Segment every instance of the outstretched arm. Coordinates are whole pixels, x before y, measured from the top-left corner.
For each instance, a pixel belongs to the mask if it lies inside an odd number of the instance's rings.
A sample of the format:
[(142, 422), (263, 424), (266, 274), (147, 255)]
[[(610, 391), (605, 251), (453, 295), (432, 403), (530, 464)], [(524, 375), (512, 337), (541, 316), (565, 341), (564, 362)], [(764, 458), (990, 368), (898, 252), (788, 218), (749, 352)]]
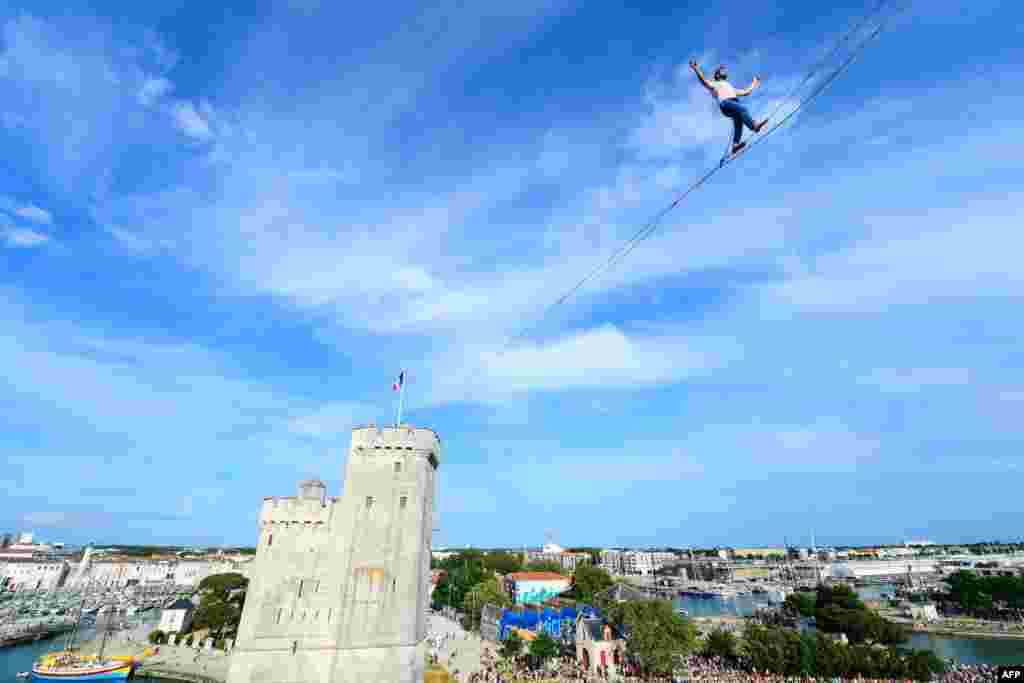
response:
[(751, 94), (760, 84), (760, 79), (756, 76), (749, 87), (745, 89), (737, 90), (736, 92), (737, 96), (747, 96)]
[(690, 60), (689, 64), (704, 87), (710, 90), (714, 90), (710, 84), (705, 77), (696, 61), (694, 60)]

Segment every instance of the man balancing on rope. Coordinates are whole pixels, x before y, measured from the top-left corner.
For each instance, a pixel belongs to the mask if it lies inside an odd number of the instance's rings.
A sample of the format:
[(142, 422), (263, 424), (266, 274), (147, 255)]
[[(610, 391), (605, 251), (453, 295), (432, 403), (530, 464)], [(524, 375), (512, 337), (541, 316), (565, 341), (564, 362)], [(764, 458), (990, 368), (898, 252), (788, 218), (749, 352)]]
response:
[(709, 90), (719, 104), (719, 108), (723, 115), (732, 119), (734, 127), (733, 142), (730, 154), (735, 155), (745, 147), (747, 143), (741, 141), (744, 124), (755, 133), (759, 133), (767, 123), (767, 119), (756, 124), (747, 109), (738, 102), (738, 98), (750, 95), (760, 84), (759, 78), (755, 77), (748, 88), (737, 90), (727, 81), (728, 75), (725, 65), (719, 66), (713, 74), (713, 80), (709, 82), (704, 75), (696, 61), (692, 60), (689, 63), (702, 84)]

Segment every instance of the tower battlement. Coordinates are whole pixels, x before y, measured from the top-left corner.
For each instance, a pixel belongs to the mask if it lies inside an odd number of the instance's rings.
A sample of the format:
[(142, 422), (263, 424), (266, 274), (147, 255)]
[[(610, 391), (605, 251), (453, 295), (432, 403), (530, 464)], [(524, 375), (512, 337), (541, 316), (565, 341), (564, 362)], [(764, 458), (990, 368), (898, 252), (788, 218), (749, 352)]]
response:
[(433, 430), (402, 425), (398, 427), (378, 427), (372, 426), (353, 428), (351, 448), (353, 452), (364, 452), (379, 450), (387, 451), (402, 450), (421, 451), (434, 457), (435, 467), (439, 464), (441, 443), (439, 438)]
[(260, 526), (275, 525), (329, 524), (332, 516), (334, 507), (336, 503), (335, 499), (327, 499), (323, 502), (306, 498), (294, 497), (281, 498), (273, 497), (264, 499), (260, 519)]

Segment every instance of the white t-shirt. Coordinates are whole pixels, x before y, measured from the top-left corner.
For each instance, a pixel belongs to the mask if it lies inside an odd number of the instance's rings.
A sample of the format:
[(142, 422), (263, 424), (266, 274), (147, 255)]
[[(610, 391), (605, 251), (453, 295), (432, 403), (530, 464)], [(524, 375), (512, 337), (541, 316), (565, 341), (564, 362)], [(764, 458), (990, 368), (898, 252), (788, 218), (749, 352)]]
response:
[(720, 103), (726, 100), (736, 98), (737, 94), (735, 89), (729, 82), (724, 80), (718, 81), (711, 80), (710, 83), (714, 98)]

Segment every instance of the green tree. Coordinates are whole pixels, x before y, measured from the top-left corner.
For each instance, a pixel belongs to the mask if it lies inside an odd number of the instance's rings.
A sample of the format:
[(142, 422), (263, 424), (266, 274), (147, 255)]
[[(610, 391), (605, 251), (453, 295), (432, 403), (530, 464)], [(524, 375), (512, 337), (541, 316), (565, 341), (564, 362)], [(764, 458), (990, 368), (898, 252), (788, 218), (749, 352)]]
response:
[(876, 624), (872, 638), (875, 641), (890, 646), (900, 644), (908, 641), (910, 636), (906, 628), (898, 624), (888, 621), (877, 615), (872, 615)]
[(780, 629), (770, 628), (751, 623), (744, 631), (743, 644), (744, 653), (754, 669), (779, 674), (784, 674), (790, 670), (797, 669), (798, 665), (790, 660), (787, 644), (787, 636), (791, 633), (796, 636), (795, 632)]
[(489, 604), (499, 607), (506, 607), (511, 605), (511, 601), (508, 595), (501, 587), (496, 578), (488, 578), (473, 586), (466, 594), (462, 603), (467, 614), (470, 630), (478, 630), (481, 618), (481, 611), (484, 605)]
[(784, 602), (785, 607), (806, 617), (814, 616), (815, 612), (816, 600), (815, 594), (802, 592), (796, 592), (787, 596)]
[(224, 634), (237, 631), (244, 605), (245, 591), (249, 581), (239, 573), (225, 573), (208, 576), (201, 581), (198, 588), (201, 598), (200, 604), (193, 619), (193, 629), (210, 628), (213, 638), (222, 638)]
[(678, 615), (670, 602), (661, 600), (645, 600), (628, 602), (611, 606), (608, 611), (609, 619), (628, 634), (627, 645), (629, 652), (637, 657), (648, 672), (663, 675), (671, 674), (681, 657), (694, 650), (697, 642), (696, 629), (690, 620)]
[(800, 635), (798, 661), (798, 673), (802, 676), (809, 676), (814, 674), (817, 668), (817, 645), (818, 641), (816, 635), (809, 632), (805, 632)]
[(703, 651), (706, 656), (713, 657), (719, 657), (728, 660), (733, 660), (737, 657), (738, 651), (738, 642), (735, 636), (730, 632), (720, 629), (715, 629), (709, 633), (704, 645)]
[(150, 633), (148, 637), (148, 641), (152, 644), (163, 644), (167, 641), (167, 636), (165, 632), (161, 630), (157, 629)]
[(791, 676), (815, 676), (821, 678), (854, 677), (858, 676), (874, 679), (903, 679), (930, 680), (935, 674), (942, 673), (944, 664), (928, 651), (904, 651), (893, 648), (881, 648), (864, 644), (845, 645), (834, 641), (822, 633), (797, 635), (793, 630), (750, 624), (744, 632), (742, 650), (753, 669)]
[(912, 650), (908, 656), (908, 672), (916, 681), (930, 681), (934, 675), (944, 673), (946, 666), (933, 652), (926, 650)]
[(524, 644), (516, 632), (510, 633), (502, 644), (501, 653), (503, 657), (510, 659), (517, 657), (521, 652)]
[(546, 633), (541, 633), (538, 637), (531, 642), (529, 646), (529, 654), (539, 660), (541, 664), (558, 654), (558, 646), (554, 639)]
[(573, 576), (572, 596), (576, 599), (593, 606), (596, 595), (610, 587), (613, 582), (608, 572), (604, 569), (587, 564), (581, 564), (576, 567)]
[(450, 557), (443, 561), (445, 572), (444, 576), (435, 588), (431, 602), (436, 610), (449, 606), (462, 609), (466, 594), (477, 584), (484, 580), (486, 573), (483, 566), (482, 555), (477, 551), (467, 551), (457, 556)]
[(503, 552), (491, 552), (483, 556), (483, 564), (486, 569), (499, 572), (503, 574), (507, 574), (519, 571), (522, 567), (522, 563), (521, 556), (515, 553)]
[(196, 629), (209, 628), (213, 637), (220, 638), (223, 633), (229, 633), (237, 629), (240, 619), (242, 610), (236, 603), (217, 599), (204, 599), (197, 610), (193, 619), (192, 627)]
[(844, 585), (837, 585), (830, 588), (824, 585), (818, 585), (816, 593), (816, 602), (815, 607), (819, 609), (835, 606), (843, 609), (852, 610), (865, 610), (866, 607), (854, 590), (848, 586)]
[(247, 587), (249, 581), (242, 574), (231, 572), (230, 573), (214, 574), (206, 577), (199, 583), (198, 590), (203, 594), (210, 592), (225, 595), (236, 589), (243, 589)]

